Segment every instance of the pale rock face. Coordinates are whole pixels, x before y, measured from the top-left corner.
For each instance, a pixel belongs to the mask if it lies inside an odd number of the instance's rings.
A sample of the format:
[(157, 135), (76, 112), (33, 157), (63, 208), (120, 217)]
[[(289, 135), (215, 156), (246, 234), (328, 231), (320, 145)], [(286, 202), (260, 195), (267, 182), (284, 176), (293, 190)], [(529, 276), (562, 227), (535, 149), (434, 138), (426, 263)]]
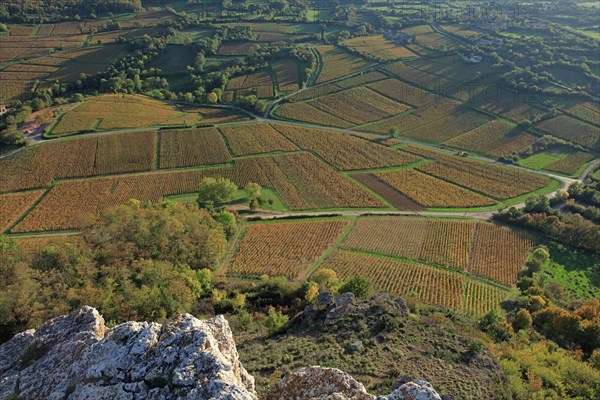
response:
[(346, 373), (338, 369), (315, 366), (303, 368), (287, 376), (278, 383), (267, 396), (266, 400), (441, 400), (441, 398), (428, 382), (416, 379), (401, 386), (388, 396), (375, 396), (368, 393), (363, 385)]
[(441, 400), (441, 398), (433, 388), (431, 384), (425, 381), (416, 379), (401, 386), (388, 396), (386, 400)]
[[(253, 377), (242, 367), (228, 322), (222, 315), (205, 321), (187, 314), (179, 315), (163, 325), (144, 322), (127, 322), (110, 329), (105, 328), (103, 319), (95, 309), (85, 306), (70, 315), (52, 319), (41, 326), (37, 331), (29, 330), (19, 334), (0, 346), (0, 399), (97, 400), (257, 400)], [(348, 374), (338, 369), (313, 366), (298, 370), (282, 379), (267, 396), (265, 400), (442, 400), (429, 383), (416, 379), (405, 383), (388, 396), (378, 397), (367, 393), (364, 386)], [(334, 306), (343, 309), (353, 306), (353, 296), (344, 296)]]
[(372, 400), (376, 397), (367, 393), (364, 386), (348, 374), (338, 369), (312, 366), (303, 368), (290, 374), (280, 381), (267, 397), (267, 400)]
[(128, 322), (106, 330), (103, 319), (94, 308), (83, 307), (71, 315), (55, 318), (42, 325), (39, 330), (23, 332), (0, 346), (0, 398), (81, 400), (160, 399), (255, 400), (254, 380), (241, 365), (229, 325), (222, 315), (203, 322), (188, 314), (180, 315), (163, 325), (143, 322)]

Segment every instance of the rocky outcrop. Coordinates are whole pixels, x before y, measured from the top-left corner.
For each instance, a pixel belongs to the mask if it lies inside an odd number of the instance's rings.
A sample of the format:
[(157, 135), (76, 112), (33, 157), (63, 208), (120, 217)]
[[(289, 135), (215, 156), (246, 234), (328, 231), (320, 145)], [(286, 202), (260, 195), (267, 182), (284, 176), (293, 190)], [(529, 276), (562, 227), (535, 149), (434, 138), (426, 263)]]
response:
[(303, 313), (303, 318), (310, 319), (318, 318), (321, 315), (326, 315), (325, 319), (325, 323), (331, 325), (335, 324), (346, 316), (356, 313), (366, 315), (371, 315), (379, 313), (387, 313), (393, 315), (409, 314), (409, 310), (405, 302), (401, 297), (393, 301), (387, 293), (376, 293), (367, 303), (363, 302), (357, 302), (353, 293), (343, 293), (336, 299), (333, 293), (329, 292), (323, 292), (318, 295), (315, 303), (306, 307)]
[(377, 396), (369, 394), (361, 383), (357, 382), (352, 376), (338, 369), (313, 366), (304, 368), (290, 374), (278, 383), (268, 396), (266, 400), (441, 400), (441, 398), (427, 381), (415, 380), (403, 384), (387, 396)]
[(36, 331), (30, 330), (17, 335), (0, 347), (0, 399), (108, 399), (221, 399), (234, 400), (257, 399), (254, 388), (254, 380), (241, 365), (228, 322), (221, 316), (204, 321), (187, 314), (180, 315), (162, 325), (156, 323), (130, 322), (119, 325), (109, 330), (105, 327), (103, 319), (94, 308), (83, 307), (71, 315), (55, 318), (45, 323)]
[[(29, 330), (17, 335), (0, 346), (0, 400), (30, 399), (67, 400), (134, 400), (138, 399), (159, 400), (181, 399), (192, 400), (257, 400), (253, 378), (241, 365), (231, 331), (225, 318), (220, 316), (207, 320), (200, 320), (188, 314), (179, 315), (164, 324), (141, 322), (128, 322), (107, 330), (103, 319), (94, 308), (83, 307), (70, 315), (55, 318), (42, 325), (37, 331)], [(299, 370), (282, 379), (267, 396), (267, 400), (437, 400), (441, 399), (429, 383), (409, 377), (396, 383), (392, 394), (382, 397), (369, 394), (363, 385), (348, 374), (337, 369), (311, 366)], [(348, 313), (357, 311), (354, 296), (348, 293), (335, 300), (329, 295), (322, 296), (321, 301), (311, 312), (326, 312), (329, 319), (334, 322)], [(375, 295), (370, 306), (361, 311), (375, 312), (379, 309), (389, 309), (396, 313), (406, 312), (402, 305), (386, 296)], [(356, 342), (352, 351), (359, 352), (363, 346), (361, 342)]]

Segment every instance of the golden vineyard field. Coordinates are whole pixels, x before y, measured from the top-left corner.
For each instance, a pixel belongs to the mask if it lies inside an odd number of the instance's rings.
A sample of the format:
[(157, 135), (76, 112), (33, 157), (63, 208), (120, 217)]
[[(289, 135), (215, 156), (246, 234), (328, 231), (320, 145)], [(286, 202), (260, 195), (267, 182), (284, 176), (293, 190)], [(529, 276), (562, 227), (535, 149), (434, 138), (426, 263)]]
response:
[(225, 137), (230, 148), (235, 156), (239, 156), (280, 151), (293, 151), (298, 149), (297, 147), (278, 132), (269, 124), (263, 123), (259, 124), (250, 124), (238, 126), (226, 127), (221, 127), (220, 130)]
[(323, 208), (376, 208), (386, 205), (369, 192), (341, 175), (314, 156), (306, 153), (293, 153), (279, 156), (239, 159), (231, 166), (129, 175), (102, 177), (86, 180), (72, 180), (60, 182), (54, 186), (40, 204), (20, 223), (14, 228), (13, 232), (47, 231), (80, 228), (88, 216), (96, 216), (104, 210), (133, 198), (140, 200), (157, 202), (167, 195), (190, 193), (198, 190), (200, 181), (203, 177), (224, 177), (230, 179), (241, 188), (251, 181), (275, 189), (289, 209), (296, 210)]
[(323, 111), (356, 125), (360, 125), (392, 116), (406, 111), (409, 107), (403, 104), (384, 97), (370, 89), (365, 87), (361, 87), (319, 98), (311, 102), (313, 106)]
[(534, 245), (534, 240), (531, 236), (489, 223), (461, 220), (430, 219), (415, 217), (371, 217), (359, 219), (342, 244), (344, 248), (418, 260), (445, 266), (479, 275), (506, 285), (512, 285), (516, 282), (518, 272), (522, 270), (527, 255)]
[(174, 168), (188, 166), (205, 165), (231, 162), (230, 155), (226, 145), (218, 131), (214, 128), (204, 128), (202, 129), (170, 130), (161, 131), (160, 136), (161, 140), (160, 155), (160, 162), (161, 168)]
[(288, 125), (278, 124), (275, 128), (300, 148), (313, 151), (329, 163), (342, 170), (351, 170), (404, 165), (418, 161), (420, 158), (404, 152), (389, 148), (352, 136), (332, 131)]
[(137, 132), (125, 134), (87, 137), (48, 143), (23, 149), (12, 156), (0, 160), (0, 168), (3, 172), (0, 176), (0, 192), (12, 191), (49, 186), (56, 179), (151, 170), (156, 167), (156, 151), (157, 141), (155, 132)]
[(453, 183), (466, 187), (483, 194), (498, 199), (509, 199), (542, 188), (549, 183), (549, 178), (524, 171), (469, 159), (459, 158), (450, 154), (414, 146), (404, 146), (403, 150), (434, 160), (434, 162), (421, 165), (417, 169), (421, 171)]
[(351, 222), (339, 220), (341, 221), (325, 221), (255, 224), (249, 227), (240, 245), (239, 250), (231, 266), (231, 273), (244, 275), (249, 274), (256, 275), (267, 274), (273, 276), (285, 276), (291, 278), (297, 278), (305, 272), (307, 267), (326, 251), (325, 250), (340, 236), (344, 229)]
[(477, 315), (482, 315), (494, 308), (506, 297), (507, 291), (482, 282), (479, 282), (456, 273), (430, 267), (426, 265), (407, 261), (400, 261), (347, 251), (335, 251), (321, 267), (333, 269), (341, 279), (347, 279), (359, 275), (365, 275), (370, 277), (376, 290), (386, 291), (394, 295), (415, 296), (422, 302), (449, 308)]
[(444, 142), (444, 144), (455, 147), (487, 154), (498, 157), (503, 155), (512, 153), (526, 147), (535, 141), (536, 137), (520, 129), (500, 121), (495, 120), (487, 123), (465, 133)]
[(22, 192), (0, 195), (0, 234), (9, 228), (12, 223), (13, 223), (29, 209), (43, 193), (43, 191), (39, 190), (38, 191)]
[(375, 173), (374, 175), (390, 186), (409, 197), (417, 203), (426, 207), (440, 208), (445, 207), (470, 207), (489, 206), (495, 204), (495, 201), (479, 194), (428, 175), (415, 170), (401, 170), (399, 171), (383, 172)]

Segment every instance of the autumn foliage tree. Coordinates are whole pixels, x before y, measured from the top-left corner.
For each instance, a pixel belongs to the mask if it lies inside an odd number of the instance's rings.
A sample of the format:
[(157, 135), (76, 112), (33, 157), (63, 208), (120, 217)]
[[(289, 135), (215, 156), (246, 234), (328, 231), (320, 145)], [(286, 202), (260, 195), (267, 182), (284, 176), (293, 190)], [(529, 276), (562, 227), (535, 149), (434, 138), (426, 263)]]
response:
[(107, 321), (144, 320), (160, 321), (174, 313), (190, 311), (197, 299), (210, 290), (212, 272), (208, 269), (222, 260), (227, 244), (222, 225), (213, 219), (208, 212), (188, 204), (143, 205), (135, 200), (127, 204), (108, 210), (84, 229), (81, 242), (76, 245), (67, 243), (47, 247), (33, 255), (22, 254), (12, 240), (0, 238), (0, 341), (25, 328), (37, 326), (49, 318), (69, 312), (84, 304), (98, 308)]

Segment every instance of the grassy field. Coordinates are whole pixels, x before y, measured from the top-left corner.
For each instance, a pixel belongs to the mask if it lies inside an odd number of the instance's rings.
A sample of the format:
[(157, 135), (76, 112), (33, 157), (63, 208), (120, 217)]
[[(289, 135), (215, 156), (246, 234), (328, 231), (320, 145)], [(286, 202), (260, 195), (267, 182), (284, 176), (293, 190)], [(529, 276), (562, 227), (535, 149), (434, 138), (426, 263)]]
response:
[(591, 299), (600, 297), (600, 261), (596, 255), (584, 251), (566, 247), (560, 244), (552, 242), (548, 246), (551, 257), (551, 261), (548, 265), (544, 267), (543, 272), (547, 279), (559, 282), (566, 289), (566, 295), (569, 300), (582, 299)]
[(539, 170), (543, 169), (547, 166), (558, 161), (559, 161), (576, 152), (575, 150), (569, 147), (560, 147), (553, 149), (547, 150), (518, 161), (518, 164), (524, 167)]

